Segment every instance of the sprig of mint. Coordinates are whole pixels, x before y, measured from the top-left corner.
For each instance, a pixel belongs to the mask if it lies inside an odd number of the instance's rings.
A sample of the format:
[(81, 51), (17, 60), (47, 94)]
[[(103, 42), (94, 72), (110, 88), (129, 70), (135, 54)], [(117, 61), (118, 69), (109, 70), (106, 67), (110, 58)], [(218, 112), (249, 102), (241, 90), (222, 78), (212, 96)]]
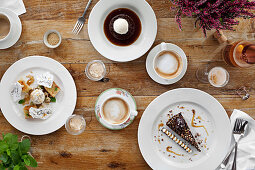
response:
[(54, 97), (50, 97), (50, 101), (52, 102), (56, 102), (56, 98)]
[(29, 139), (25, 139), (21, 142), (18, 142), (18, 136), (10, 133), (6, 134), (7, 135), (2, 134), (2, 140), (0, 140), (0, 170), (10, 169), (13, 170), (27, 170), (27, 166), (33, 167), (37, 167), (37, 163), (35, 159), (31, 156), (30, 156), (28, 152), (31, 146), (30, 140)]

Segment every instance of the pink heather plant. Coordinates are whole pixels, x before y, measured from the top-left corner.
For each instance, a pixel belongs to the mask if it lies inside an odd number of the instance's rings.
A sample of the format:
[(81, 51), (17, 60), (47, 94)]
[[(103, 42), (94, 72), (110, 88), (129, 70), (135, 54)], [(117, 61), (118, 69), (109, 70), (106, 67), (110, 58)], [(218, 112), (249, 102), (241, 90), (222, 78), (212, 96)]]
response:
[(185, 15), (197, 18), (195, 22), (195, 27), (199, 23), (199, 27), (203, 29), (204, 34), (206, 37), (206, 30), (216, 29), (217, 30), (233, 30), (233, 26), (238, 24), (239, 22), (234, 19), (237, 18), (254, 18), (255, 16), (252, 12), (255, 8), (255, 1), (243, 0), (172, 0), (173, 4), (174, 4), (178, 7), (173, 8), (177, 10), (176, 20), (179, 25), (180, 30), (182, 30), (181, 19), (181, 15)]

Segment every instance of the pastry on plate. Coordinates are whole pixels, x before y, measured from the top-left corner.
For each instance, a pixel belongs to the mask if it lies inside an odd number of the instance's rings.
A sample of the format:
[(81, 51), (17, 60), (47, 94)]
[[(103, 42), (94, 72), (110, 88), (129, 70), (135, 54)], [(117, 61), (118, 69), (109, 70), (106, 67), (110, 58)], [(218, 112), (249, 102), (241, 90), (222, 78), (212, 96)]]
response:
[[(56, 100), (56, 95), (61, 91), (60, 87), (54, 82), (54, 76), (48, 72), (43, 73), (31, 74), (34, 72), (30, 72), (29, 75), (25, 75), (25, 79), (21, 79), (13, 84), (11, 88), (10, 93), (15, 103), (22, 105), (23, 105), (23, 110), (25, 118), (26, 119), (44, 119), (44, 120), (48, 118), (53, 114), (53, 110), (51, 108), (51, 103), (55, 103), (57, 99)], [(36, 75), (36, 77), (33, 76)]]
[(51, 88), (45, 87), (44, 87), (47, 92), (53, 97), (54, 97), (59, 93), (60, 89), (60, 88), (54, 81)]
[(166, 124), (170, 129), (171, 129), (177, 134), (188, 142), (193, 146), (200, 152), (201, 152), (200, 148), (199, 148), (197, 143), (188, 126), (187, 123), (181, 113), (177, 113), (179, 114), (175, 115), (171, 118), (170, 118)]

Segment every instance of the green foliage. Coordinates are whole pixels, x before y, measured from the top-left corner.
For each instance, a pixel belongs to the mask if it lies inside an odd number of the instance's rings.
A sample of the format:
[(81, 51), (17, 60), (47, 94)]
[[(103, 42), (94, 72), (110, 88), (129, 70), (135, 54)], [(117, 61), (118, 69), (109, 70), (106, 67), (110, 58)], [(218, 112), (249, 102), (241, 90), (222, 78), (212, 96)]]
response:
[(56, 102), (56, 98), (54, 97), (50, 97), (51, 101), (52, 102)]
[(2, 140), (0, 140), (0, 170), (10, 169), (11, 170), (27, 170), (27, 166), (33, 167), (37, 167), (37, 163), (35, 159), (28, 154), (28, 152), (31, 146), (30, 140), (26, 139), (21, 142), (18, 142), (18, 138), (17, 135), (14, 135), (10, 133), (9, 133), (5, 135), (3, 133), (2, 138)]
[(21, 104), (25, 103), (25, 99), (22, 99), (21, 101), (20, 99), (18, 103)]

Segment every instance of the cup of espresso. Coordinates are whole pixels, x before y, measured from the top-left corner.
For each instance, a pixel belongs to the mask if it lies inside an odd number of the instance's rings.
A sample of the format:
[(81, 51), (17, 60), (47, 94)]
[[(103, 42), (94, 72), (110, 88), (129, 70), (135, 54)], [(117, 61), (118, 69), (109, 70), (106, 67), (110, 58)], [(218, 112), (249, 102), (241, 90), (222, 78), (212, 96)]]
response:
[(112, 96), (104, 100), (103, 104), (101, 106), (100, 110), (102, 117), (102, 119), (111, 125), (120, 125), (124, 123), (132, 116), (135, 116), (139, 113), (135, 110), (131, 110), (130, 104), (128, 102), (125, 98), (118, 95), (119, 96)]
[(167, 44), (166, 43), (162, 43), (160, 44), (161, 48), (160, 51), (156, 54), (156, 58), (155, 56), (153, 63), (153, 68), (156, 74), (160, 77), (167, 80), (172, 79), (173, 79), (179, 76), (183, 69), (183, 61), (180, 55), (176, 52), (172, 50), (167, 48)]
[(10, 32), (11, 26), (10, 21), (7, 15), (3, 13), (0, 13), (0, 41), (2, 41), (8, 37)]

